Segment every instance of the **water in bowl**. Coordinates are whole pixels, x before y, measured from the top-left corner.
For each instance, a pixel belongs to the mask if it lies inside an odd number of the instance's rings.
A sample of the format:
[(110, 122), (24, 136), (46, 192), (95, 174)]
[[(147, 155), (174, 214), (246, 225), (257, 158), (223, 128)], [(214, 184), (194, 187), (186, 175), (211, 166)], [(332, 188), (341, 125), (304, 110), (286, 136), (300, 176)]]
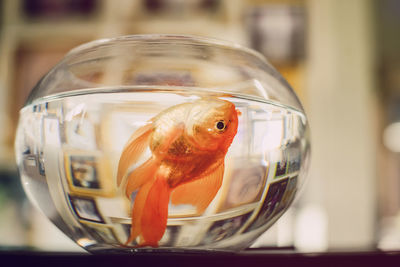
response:
[[(147, 121), (167, 108), (186, 102), (193, 102), (205, 95), (201, 92), (158, 88), (136, 89), (103, 88), (98, 90), (84, 90), (70, 94), (54, 95), (37, 101), (21, 110), (16, 142), (17, 159), (24, 188), (35, 205), (65, 233), (88, 251), (121, 250), (132, 251), (132, 247), (124, 245), (130, 233), (132, 203), (125, 196), (122, 189), (117, 187), (116, 176), (121, 151), (134, 131), (144, 125)], [(308, 153), (307, 122), (303, 113), (280, 104), (242, 97), (238, 95), (213, 96), (233, 102), (240, 113), (238, 131), (225, 159), (225, 170), (222, 186), (205, 212), (199, 215), (192, 205), (169, 205), (167, 227), (159, 245), (159, 249), (187, 249), (238, 250), (246, 247), (275, 222), (291, 204), (302, 183)], [(150, 155), (148, 150), (143, 159)]]

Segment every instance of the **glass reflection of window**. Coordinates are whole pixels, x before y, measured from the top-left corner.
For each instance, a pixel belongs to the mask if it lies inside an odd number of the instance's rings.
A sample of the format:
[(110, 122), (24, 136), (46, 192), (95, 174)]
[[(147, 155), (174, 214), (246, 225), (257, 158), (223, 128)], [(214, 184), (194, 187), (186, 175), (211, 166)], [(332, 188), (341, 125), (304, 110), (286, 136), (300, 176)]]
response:
[(292, 139), (294, 135), (293, 120), (293, 115), (291, 112), (287, 112), (289, 113), (283, 114), (283, 134), (282, 136), (283, 140), (281, 141), (286, 142), (287, 142)]
[(233, 143), (229, 149), (229, 153), (242, 157), (243, 156), (247, 156), (251, 153), (250, 148), (251, 150), (251, 144), (250, 142), (252, 134), (251, 131), (251, 112), (250, 113), (246, 104), (242, 105), (239, 101), (239, 103), (235, 103), (237, 109), (240, 110), (241, 114), (238, 118), (239, 120), (239, 124), (238, 131), (233, 141)]
[(252, 153), (257, 154), (262, 154), (265, 147), (263, 143), (264, 141), (264, 137), (266, 134), (266, 130), (264, 129), (268, 129), (268, 126), (269, 122), (264, 120), (254, 120), (252, 124), (252, 130), (254, 138), (253, 139), (253, 143), (252, 147), (253, 149)]
[(262, 139), (262, 149), (265, 150), (272, 150), (280, 147), (282, 143), (284, 130), (283, 129), (283, 122), (281, 117), (276, 116), (271, 119), (271, 120), (266, 122), (265, 133)]

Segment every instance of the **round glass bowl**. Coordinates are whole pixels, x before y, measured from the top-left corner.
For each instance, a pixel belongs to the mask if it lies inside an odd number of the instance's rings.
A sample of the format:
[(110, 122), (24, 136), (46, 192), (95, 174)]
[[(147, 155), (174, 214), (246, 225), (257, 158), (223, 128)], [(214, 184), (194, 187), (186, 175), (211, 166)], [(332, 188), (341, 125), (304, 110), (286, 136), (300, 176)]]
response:
[(304, 181), (309, 158), (308, 120), (296, 95), (279, 73), (259, 54), (251, 50), (231, 43), (190, 36), (160, 35), (139, 35), (100, 40), (79, 46), (68, 53), (63, 60), (38, 82), (21, 111), (16, 140), (16, 155), (24, 189), (32, 202), (63, 232), (81, 246), (91, 252), (132, 252), (144, 250), (208, 250), (237, 251), (247, 247), (266, 230), (288, 209)]

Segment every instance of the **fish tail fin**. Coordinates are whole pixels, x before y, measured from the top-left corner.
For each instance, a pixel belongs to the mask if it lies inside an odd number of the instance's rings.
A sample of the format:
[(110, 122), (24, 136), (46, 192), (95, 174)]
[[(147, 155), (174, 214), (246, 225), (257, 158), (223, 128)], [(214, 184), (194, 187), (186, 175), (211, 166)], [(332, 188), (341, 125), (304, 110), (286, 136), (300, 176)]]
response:
[(153, 128), (153, 124), (149, 123), (135, 131), (127, 143), (122, 152), (119, 162), (117, 176), (117, 185), (120, 186), (127, 171), (129, 167), (133, 165), (140, 157), (145, 150), (148, 145), (148, 142)]
[(145, 242), (140, 245), (144, 246), (144, 245), (156, 247), (158, 246), (158, 242), (164, 234), (166, 228), (168, 215), (168, 207), (171, 189), (167, 183), (166, 179), (160, 174), (154, 181), (148, 193), (145, 205), (146, 210), (143, 213), (141, 221), (141, 233)]
[(220, 163), (214, 171), (205, 176), (179, 186), (174, 189), (171, 194), (171, 203), (175, 205), (184, 204), (190, 204), (196, 207), (198, 213), (202, 214), (212, 201), (219, 190), (222, 184), (223, 177), (224, 171), (224, 163)]
[(125, 245), (127, 245), (136, 239), (141, 233), (141, 221), (143, 212), (148, 194), (152, 184), (153, 183), (149, 182), (141, 186), (135, 199), (132, 210), (131, 223), (130, 235), (128, 239), (125, 243)]

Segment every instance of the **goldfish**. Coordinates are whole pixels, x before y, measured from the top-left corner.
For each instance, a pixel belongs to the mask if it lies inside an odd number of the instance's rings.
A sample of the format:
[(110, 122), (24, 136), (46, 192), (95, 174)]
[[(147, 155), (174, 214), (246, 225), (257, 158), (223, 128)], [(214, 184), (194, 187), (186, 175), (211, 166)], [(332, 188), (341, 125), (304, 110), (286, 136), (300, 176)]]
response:
[[(179, 104), (166, 109), (151, 119), (143, 126), (136, 130), (129, 139), (121, 154), (118, 166), (117, 177), (117, 184), (120, 188), (125, 189), (125, 194), (128, 199), (132, 199), (132, 193), (136, 193), (132, 206), (130, 235), (125, 244), (126, 246), (135, 240), (138, 247), (145, 246), (158, 247), (158, 243), (164, 234), (167, 223), (169, 202), (174, 205), (189, 204), (196, 208), (199, 214), (203, 213), (212, 201), (222, 185), (225, 165), (225, 157), (238, 129), (238, 116), (239, 112), (231, 102), (217, 98), (203, 98), (193, 102)], [(129, 172), (143, 155), (148, 147), (151, 153), (149, 159), (145, 158), (143, 163)]]

